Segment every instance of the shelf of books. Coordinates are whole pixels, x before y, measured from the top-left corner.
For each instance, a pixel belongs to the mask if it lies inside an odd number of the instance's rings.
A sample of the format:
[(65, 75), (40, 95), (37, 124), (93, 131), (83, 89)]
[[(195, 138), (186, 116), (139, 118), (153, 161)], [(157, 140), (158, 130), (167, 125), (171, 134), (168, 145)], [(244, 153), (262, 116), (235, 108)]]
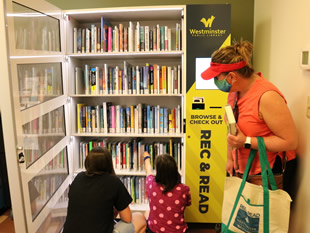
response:
[(71, 114), (71, 130), (74, 159), (74, 171), (78, 172), (84, 170), (84, 159), (94, 146), (106, 146), (111, 153), (115, 170), (131, 194), (134, 201), (132, 207), (133, 211), (140, 211), (148, 209), (147, 200), (145, 193), (145, 173), (142, 155), (145, 150), (150, 153), (153, 168), (155, 159), (158, 154), (167, 153), (174, 157), (179, 167), (180, 173), (184, 176), (185, 157), (183, 121), (184, 117), (183, 108), (185, 100), (184, 89), (184, 52), (182, 44), (183, 40), (184, 6), (168, 6), (166, 7), (149, 7), (77, 10), (65, 12), (67, 38), (68, 80)]
[(135, 211), (142, 211), (149, 208), (145, 194), (145, 173), (141, 156), (145, 150), (150, 153), (153, 167), (157, 154), (168, 153), (176, 159), (181, 176), (185, 178), (185, 135), (184, 131), (185, 105), (185, 15), (185, 6), (163, 6), (72, 10), (62, 11), (44, 0), (7, 0), (1, 4), (1, 11), (6, 18), (0, 20), (2, 24), (0, 36), (8, 48), (8, 64), (0, 64), (1, 68), (9, 70), (7, 84), (3, 86), (10, 91), (4, 97), (9, 105), (5, 115), (11, 114), (4, 123), (11, 126), (12, 135), (10, 145), (6, 145), (6, 149), (15, 148), (9, 153), (17, 155), (9, 158), (9, 163), (14, 173), (9, 177), (21, 189), (13, 194), (14, 221), (20, 223), (14, 228), (19, 232), (58, 232), (65, 220), (68, 187), (75, 173), (85, 170), (83, 163), (91, 148), (98, 145), (107, 147), (111, 152), (116, 173), (124, 183), (134, 200), (131, 207)]

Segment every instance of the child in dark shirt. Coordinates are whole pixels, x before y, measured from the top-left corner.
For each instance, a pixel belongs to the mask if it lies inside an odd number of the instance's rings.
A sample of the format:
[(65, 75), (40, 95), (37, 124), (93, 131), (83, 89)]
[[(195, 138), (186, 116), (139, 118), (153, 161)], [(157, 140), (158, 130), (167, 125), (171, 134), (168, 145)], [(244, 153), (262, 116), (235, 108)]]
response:
[[(136, 213), (132, 214), (129, 205), (133, 200), (124, 185), (116, 175), (113, 166), (111, 154), (106, 148), (94, 147), (86, 158), (85, 163), (86, 171), (78, 174), (70, 186), (69, 193), (69, 199), (66, 222), (65, 221), (63, 233), (83, 233), (87, 232), (98, 233), (136, 233), (145, 232), (146, 223), (144, 216), (140, 213)], [(117, 211), (121, 219), (118, 223), (114, 225), (115, 210)]]

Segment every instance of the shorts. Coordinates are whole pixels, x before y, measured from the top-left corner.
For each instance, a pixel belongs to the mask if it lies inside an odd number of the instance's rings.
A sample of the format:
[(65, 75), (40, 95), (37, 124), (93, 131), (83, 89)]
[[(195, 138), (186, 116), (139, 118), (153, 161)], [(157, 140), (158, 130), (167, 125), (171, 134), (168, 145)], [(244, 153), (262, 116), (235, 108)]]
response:
[(113, 233), (135, 233), (135, 229), (133, 224), (131, 223), (132, 222), (128, 223), (125, 222), (121, 220), (117, 222), (114, 226), (114, 228)]

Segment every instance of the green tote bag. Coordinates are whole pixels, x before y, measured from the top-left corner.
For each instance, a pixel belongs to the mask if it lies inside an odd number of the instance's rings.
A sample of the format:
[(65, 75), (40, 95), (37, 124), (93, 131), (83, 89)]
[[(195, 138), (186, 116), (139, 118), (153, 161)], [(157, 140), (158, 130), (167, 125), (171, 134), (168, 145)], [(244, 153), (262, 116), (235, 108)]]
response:
[[(290, 212), (290, 207), (291, 199), (288, 193), (280, 189), (277, 189), (276, 183), (271, 168), (267, 159), (266, 150), (263, 138), (257, 136), (258, 144), (258, 148), (263, 185), (261, 186), (246, 182), (252, 163), (257, 152), (257, 150), (251, 149), (249, 157), (242, 179), (237, 177), (226, 177), (224, 188), (224, 195), (222, 211), (222, 233), (240, 232), (251, 233), (284, 233), (288, 232), (288, 228)], [(272, 189), (268, 189), (268, 180)]]

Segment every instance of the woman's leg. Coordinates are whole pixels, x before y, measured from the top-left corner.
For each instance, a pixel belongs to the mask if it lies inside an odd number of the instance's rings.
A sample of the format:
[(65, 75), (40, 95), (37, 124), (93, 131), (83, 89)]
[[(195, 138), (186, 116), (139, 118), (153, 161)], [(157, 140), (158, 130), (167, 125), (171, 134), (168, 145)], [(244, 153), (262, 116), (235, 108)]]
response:
[(134, 212), (136, 213), (132, 213), (132, 222), (135, 228), (136, 232), (137, 233), (144, 233), (146, 229), (146, 219), (143, 214), (139, 212)]

